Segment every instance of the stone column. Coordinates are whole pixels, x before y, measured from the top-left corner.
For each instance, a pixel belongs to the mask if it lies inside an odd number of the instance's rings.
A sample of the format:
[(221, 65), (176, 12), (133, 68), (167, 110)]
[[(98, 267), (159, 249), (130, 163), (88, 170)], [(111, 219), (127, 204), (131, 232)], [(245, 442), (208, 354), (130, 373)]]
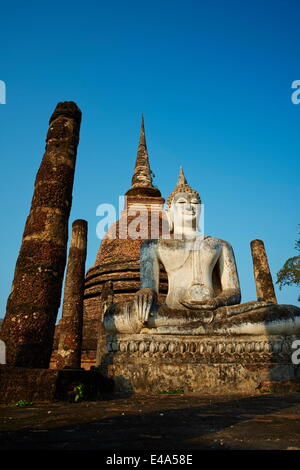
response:
[(8, 299), (6, 313), (0, 337), (6, 342), (7, 352), (7, 363), (14, 366), (37, 368), (48, 368), (53, 344), (56, 319), (60, 303), (63, 278), (66, 260), (66, 254), (68, 235), (68, 223), (71, 206), (74, 175), (81, 118), (81, 112), (74, 102), (62, 102), (57, 105), (50, 119), (45, 152), (36, 177), (30, 212), (26, 222), (22, 243), (16, 265), (11, 293)]
[(274, 288), (267, 257), (263, 241), (261, 240), (254, 240), (250, 242), (251, 249), (253, 262), (254, 276), (256, 285), (257, 299), (259, 301), (268, 301), (272, 302), (277, 303), (277, 301)]
[(83, 323), (83, 302), (85, 274), (85, 266), (87, 247), (87, 222), (84, 220), (75, 220), (72, 226), (72, 237), (69, 251), (64, 293), (63, 309), (62, 314), (57, 355), (57, 368), (80, 368), (81, 358), (82, 333)]
[(103, 321), (104, 315), (109, 306), (113, 303), (114, 298), (113, 285), (113, 281), (106, 281), (103, 287), (100, 298), (99, 316), (98, 333), (97, 338), (96, 361), (96, 366), (101, 368), (102, 364), (102, 360), (103, 356), (107, 353), (106, 348), (106, 337), (108, 333), (105, 329), (103, 325)]

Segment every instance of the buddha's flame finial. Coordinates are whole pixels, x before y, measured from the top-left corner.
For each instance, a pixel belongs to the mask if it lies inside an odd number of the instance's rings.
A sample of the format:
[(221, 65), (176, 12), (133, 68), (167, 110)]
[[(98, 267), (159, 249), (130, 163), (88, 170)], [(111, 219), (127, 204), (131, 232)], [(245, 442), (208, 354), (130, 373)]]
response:
[(132, 180), (132, 188), (139, 187), (153, 187), (152, 183), (152, 179), (150, 167), (146, 142), (144, 123), (144, 117), (142, 113), (140, 136), (137, 155), (134, 173)]
[(182, 167), (180, 165), (180, 169), (178, 178), (176, 186), (172, 193), (168, 196), (167, 203), (168, 207), (170, 207), (172, 203), (172, 201), (174, 197), (177, 193), (185, 193), (183, 192), (189, 193), (194, 195), (198, 198), (199, 202), (200, 203), (201, 203), (201, 199), (199, 193), (190, 186), (187, 181), (184, 174)]
[(177, 182), (177, 186), (179, 186), (183, 185), (188, 184), (185, 176), (183, 170), (182, 166), (180, 166), (179, 174)]

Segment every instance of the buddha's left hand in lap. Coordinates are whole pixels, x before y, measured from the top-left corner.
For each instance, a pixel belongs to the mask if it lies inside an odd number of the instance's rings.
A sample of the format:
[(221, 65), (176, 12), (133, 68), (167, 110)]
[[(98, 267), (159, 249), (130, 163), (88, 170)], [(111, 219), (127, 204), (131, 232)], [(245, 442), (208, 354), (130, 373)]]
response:
[(237, 289), (228, 289), (223, 291), (222, 295), (217, 296), (213, 298), (204, 298), (200, 300), (191, 298), (187, 299), (183, 299), (179, 302), (183, 305), (188, 308), (198, 310), (213, 310), (226, 305), (238, 304), (240, 300), (240, 291)]
[(185, 299), (181, 301), (181, 304), (188, 308), (192, 309), (211, 310), (218, 308), (220, 305), (217, 298), (212, 298), (214, 299), (208, 299), (200, 301), (198, 300), (191, 300)]

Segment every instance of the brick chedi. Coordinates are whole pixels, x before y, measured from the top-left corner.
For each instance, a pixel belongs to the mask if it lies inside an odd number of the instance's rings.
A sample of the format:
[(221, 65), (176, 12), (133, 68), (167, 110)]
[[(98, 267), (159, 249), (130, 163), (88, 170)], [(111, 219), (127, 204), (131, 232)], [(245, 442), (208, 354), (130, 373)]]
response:
[(6, 313), (0, 337), (6, 342), (8, 364), (18, 367), (44, 368), (48, 367), (53, 344), (55, 324), (60, 303), (62, 284), (66, 260), (66, 254), (68, 235), (68, 223), (72, 200), (72, 193), (77, 149), (81, 119), (81, 112), (74, 102), (63, 102), (58, 104), (50, 119), (49, 128), (46, 140), (46, 149), (36, 177), (33, 197), (30, 212), (26, 222), (22, 243), (16, 265), (11, 293), (8, 299)]
[[(101, 244), (94, 266), (88, 270), (85, 281), (84, 310), (84, 322), (82, 356), (82, 367), (88, 368), (94, 365), (97, 345), (97, 336), (102, 333), (97, 330), (101, 327), (102, 316), (101, 307), (102, 303), (101, 294), (105, 285), (109, 282), (113, 291), (115, 301), (132, 299), (135, 293), (140, 287), (140, 246), (145, 239), (158, 237), (161, 232), (163, 223), (167, 223), (163, 215), (163, 207), (164, 201), (158, 188), (153, 186), (145, 135), (144, 122), (142, 118), (138, 150), (131, 187), (126, 193), (126, 202), (119, 221), (111, 226)], [(162, 269), (160, 279), (160, 298), (164, 299), (167, 292), (167, 280), (166, 273)], [(130, 233), (131, 223), (135, 224), (136, 217), (141, 213), (141, 221), (139, 235), (134, 239)]]
[(85, 265), (87, 249), (87, 222), (84, 220), (75, 220), (72, 225), (72, 235), (68, 258), (66, 277), (64, 291), (64, 297), (62, 314), (57, 355), (57, 368), (80, 368), (81, 358), (82, 331), (83, 321), (83, 303), (85, 270)]

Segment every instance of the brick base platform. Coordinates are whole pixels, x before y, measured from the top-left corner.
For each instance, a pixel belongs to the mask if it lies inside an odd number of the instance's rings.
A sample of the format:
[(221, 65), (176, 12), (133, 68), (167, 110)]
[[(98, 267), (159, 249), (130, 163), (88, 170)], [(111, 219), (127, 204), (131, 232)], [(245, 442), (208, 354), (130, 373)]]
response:
[(102, 353), (102, 361), (100, 369), (103, 374), (114, 380), (116, 391), (136, 393), (156, 393), (163, 391), (183, 389), (185, 393), (190, 392), (216, 394), (254, 393), (267, 381), (275, 382), (300, 381), (300, 365), (293, 364), (292, 359), (294, 336), (255, 336), (251, 335), (221, 336), (200, 336), (152, 335), (147, 334), (131, 335), (108, 335)]

